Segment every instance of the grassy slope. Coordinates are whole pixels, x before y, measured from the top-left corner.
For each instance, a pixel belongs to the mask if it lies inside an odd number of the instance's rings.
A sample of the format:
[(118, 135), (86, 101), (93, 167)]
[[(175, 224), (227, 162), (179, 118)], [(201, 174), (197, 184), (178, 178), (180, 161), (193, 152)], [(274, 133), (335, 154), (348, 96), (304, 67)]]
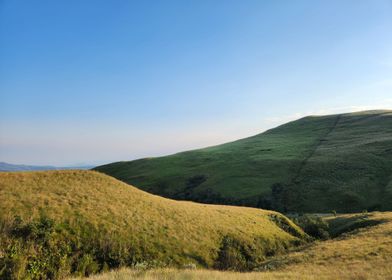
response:
[[(86, 230), (82, 228), (87, 222), (90, 226), (90, 230), (85, 237), (94, 244), (90, 254), (95, 254), (101, 247), (105, 248), (117, 241), (125, 246), (124, 254), (136, 251), (138, 255), (132, 255), (133, 259), (118, 259), (125, 265), (145, 261), (152, 262), (156, 260), (163, 264), (178, 265), (192, 263), (208, 267), (214, 266), (224, 237), (230, 237), (254, 253), (255, 261), (262, 261), (266, 254), (273, 254), (292, 246), (299, 239), (286, 231), (290, 232), (302, 239), (303, 233), (284, 216), (275, 212), (242, 207), (207, 205), (190, 202), (178, 202), (149, 194), (103, 174), (92, 171), (47, 171), (42, 172), (0, 173), (0, 263), (11, 243), (10, 239), (15, 239), (10, 228), (16, 214), (26, 221), (37, 219), (42, 213), (60, 223), (65, 223), (68, 236), (65, 241), (74, 240), (74, 235), (83, 235)], [(285, 231), (274, 222), (287, 223)], [(77, 245), (82, 254), (88, 245)], [(113, 251), (114, 254), (121, 254), (122, 247)], [(24, 264), (28, 268), (28, 255)], [(74, 244), (86, 242), (82, 240)], [(59, 236), (54, 233), (53, 238)]]
[(280, 184), (286, 187), (292, 200), (275, 207), (273, 200), (271, 207), (279, 210), (315, 212), (329, 211), (333, 209), (340, 211), (360, 211), (364, 209), (392, 209), (391, 204), (387, 202), (392, 198), (391, 182), (392, 170), (392, 111), (370, 111), (358, 113), (317, 117), (308, 117), (289, 123), (255, 136), (218, 146), (157, 158), (149, 158), (127, 162), (119, 162), (97, 167), (97, 170), (150, 192), (168, 197), (205, 202), (215, 202), (231, 204), (267, 207), (271, 204), (271, 187), (275, 184)]
[[(246, 279), (250, 280), (263, 279), (374, 279), (392, 279), (392, 269), (391, 265), (392, 259), (392, 212), (387, 213), (374, 213), (369, 216), (369, 220), (375, 222), (383, 221), (379, 225), (368, 228), (363, 228), (332, 240), (316, 242), (302, 250), (296, 251), (282, 257), (277, 258), (269, 262), (268, 266), (275, 269), (262, 272), (241, 273), (200, 270), (184, 270), (164, 269), (148, 271), (122, 270), (92, 277), (91, 280), (102, 280), (143, 279), (147, 280), (168, 279), (202, 279), (229, 280)], [(352, 220), (350, 215), (338, 216), (336, 223), (340, 225), (341, 220)], [(331, 225), (335, 223), (332, 217)]]

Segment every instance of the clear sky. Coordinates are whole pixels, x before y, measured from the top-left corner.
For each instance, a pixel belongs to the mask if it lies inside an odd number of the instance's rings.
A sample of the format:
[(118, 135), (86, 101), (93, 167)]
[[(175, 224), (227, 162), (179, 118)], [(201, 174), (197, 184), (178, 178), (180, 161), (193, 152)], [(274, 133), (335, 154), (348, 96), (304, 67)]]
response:
[(142, 0), (136, 1), (114, 0), (42, 0), (38, 1), (0, 0), (0, 160), (12, 163), (68, 165), (79, 164), (98, 164), (164, 154), (221, 143), (256, 134), (282, 123), (309, 114), (324, 114), (369, 109), (392, 109), (392, 0), (330, 0), (326, 1), (278, 0)]

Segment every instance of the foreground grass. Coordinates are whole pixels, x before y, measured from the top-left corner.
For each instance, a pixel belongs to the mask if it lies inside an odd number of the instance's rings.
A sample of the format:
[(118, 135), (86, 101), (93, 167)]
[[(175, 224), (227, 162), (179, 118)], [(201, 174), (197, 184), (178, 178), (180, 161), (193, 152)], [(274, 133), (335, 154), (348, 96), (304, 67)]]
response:
[(124, 269), (96, 276), (89, 277), (88, 279), (95, 280), (123, 280), (132, 279), (155, 280), (228, 280), (256, 280), (263, 279), (267, 280), (286, 279), (299, 279), (303, 280), (330, 279), (352, 280), (379, 279), (391, 279), (392, 270), (389, 266), (379, 267), (380, 271), (378, 271), (364, 263), (359, 265), (354, 265), (349, 268), (345, 267), (334, 267), (332, 271), (330, 267), (324, 266), (297, 268), (292, 271), (262, 272), (250, 272), (246, 273), (236, 272), (228, 272), (204, 270), (187, 270), (165, 269), (157, 269), (149, 271), (137, 271), (128, 269)]
[(329, 212), (333, 210), (344, 213), (351, 212), (382, 210), (392, 210), (392, 183), (391, 179), (392, 161), (392, 111), (370, 111), (358, 113), (303, 118), (252, 137), (213, 147), (180, 153), (166, 157), (150, 158), (127, 162), (119, 162), (97, 167), (98, 171), (105, 173), (152, 193), (176, 199), (183, 199), (209, 203), (243, 205), (286, 212)]
[[(191, 270), (159, 269), (146, 271), (125, 269), (95, 276), (88, 279), (97, 280), (147, 279), (145, 280), (166, 279), (215, 279), (219, 280), (254, 279), (356, 279), (392, 279), (392, 212), (376, 213), (367, 215), (367, 219), (373, 221), (382, 223), (371, 227), (357, 229), (334, 239), (316, 242), (306, 247), (283, 256), (272, 258), (263, 264), (265, 271), (244, 273), (203, 270)], [(354, 220), (358, 218), (351, 215), (338, 216), (340, 227), (342, 219)], [(335, 218), (329, 217), (330, 222), (334, 223)]]
[(276, 212), (250, 208), (199, 204), (191, 202), (174, 201), (146, 193), (110, 177), (94, 171), (49, 171), (43, 172), (0, 173), (0, 279), (48, 279), (61, 278), (70, 274), (86, 275), (104, 270), (125, 266), (164, 267), (162, 266), (181, 267), (190, 264), (208, 268), (247, 270), (252, 269), (269, 256), (282, 253), (302, 242), (306, 237), (304, 233), (286, 217)]

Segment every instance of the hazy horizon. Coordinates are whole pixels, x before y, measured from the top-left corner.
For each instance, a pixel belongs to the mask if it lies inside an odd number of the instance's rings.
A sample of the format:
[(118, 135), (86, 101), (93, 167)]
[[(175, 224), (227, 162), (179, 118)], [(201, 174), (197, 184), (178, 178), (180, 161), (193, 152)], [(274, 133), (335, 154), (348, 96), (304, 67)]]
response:
[(43, 1), (39, 3), (4, 0), (0, 4), (0, 161), (16, 164), (68, 166), (73, 165), (95, 165), (124, 160), (164, 155), (224, 143), (257, 134), (281, 124), (307, 115), (340, 113), (376, 109), (392, 109), (392, 2), (388, 0), (364, 1), (244, 1), (167, 1), (146, 2), (102, 1)]
[(51, 164), (41, 163), (37, 164), (33, 163), (17, 162), (0, 161), (4, 163), (18, 165), (48, 166), (61, 167), (92, 167), (109, 163), (113, 162), (134, 160), (143, 158), (165, 156), (186, 151), (218, 145), (233, 141), (239, 140), (243, 138), (250, 137), (281, 125), (291, 121), (294, 121), (302, 117), (309, 116), (319, 116), (331, 114), (348, 113), (352, 113), (364, 111), (373, 111), (371, 110), (381, 111), (385, 110), (388, 111), (392, 109), (384, 108), (384, 109), (368, 107), (361, 108), (346, 108), (352, 111), (344, 111), (345, 108), (337, 108), (330, 111), (326, 111), (314, 112), (306, 114), (296, 114), (291, 116), (287, 116), (272, 118), (266, 120), (267, 123), (281, 122), (258, 132), (233, 139), (228, 139), (223, 142), (209, 144), (202, 146), (195, 146), (187, 148), (186, 147), (182, 150), (176, 150), (170, 151), (166, 153), (158, 153), (154, 155), (150, 154), (143, 155), (139, 157), (125, 158), (121, 158), (115, 159), (111, 161), (91, 162), (77, 162), (65, 164)]

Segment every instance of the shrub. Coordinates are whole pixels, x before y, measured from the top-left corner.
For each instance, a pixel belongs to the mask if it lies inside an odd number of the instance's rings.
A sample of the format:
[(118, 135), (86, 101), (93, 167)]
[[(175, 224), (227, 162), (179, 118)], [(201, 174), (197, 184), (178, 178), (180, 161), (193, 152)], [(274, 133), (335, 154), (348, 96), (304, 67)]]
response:
[(96, 261), (94, 259), (90, 254), (86, 254), (82, 256), (82, 257), (78, 262), (76, 271), (77, 269), (79, 276), (88, 276), (92, 274), (97, 273), (100, 269), (98, 268), (100, 268)]
[(293, 218), (293, 221), (299, 226), (309, 235), (314, 238), (319, 239), (328, 239), (329, 237), (329, 231), (328, 233), (329, 226), (327, 222), (326, 222), (322, 219), (321, 218), (314, 215), (303, 215), (296, 218)]
[(265, 249), (261, 249), (256, 246), (250, 246), (245, 242), (238, 238), (231, 236), (225, 236), (222, 240), (220, 250), (219, 250), (217, 259), (215, 261), (214, 268), (221, 270), (246, 271), (250, 271), (256, 268), (261, 262), (265, 260), (265, 255), (273, 255), (278, 251), (282, 249), (276, 244), (272, 243), (268, 243), (268, 241), (260, 239), (261, 240), (255, 240), (256, 243), (263, 243)]
[(138, 260), (144, 257), (139, 251), (129, 250), (129, 247), (123, 246), (116, 236), (112, 236), (106, 243), (98, 240), (104, 240), (105, 231), (100, 230), (86, 221), (80, 220), (77, 224), (58, 223), (42, 214), (37, 220), (24, 221), (19, 217), (15, 217), (10, 225), (1, 228), (0, 248), (5, 248), (0, 251), (0, 279), (10, 280), (15, 279), (61, 279), (71, 274), (86, 276), (125, 264), (131, 266)]
[(249, 270), (249, 266), (246, 259), (249, 259), (249, 256), (246, 256), (243, 246), (241, 245), (239, 241), (231, 237), (227, 236), (223, 238), (221, 247), (215, 264), (215, 268), (222, 270), (231, 270), (242, 271)]

